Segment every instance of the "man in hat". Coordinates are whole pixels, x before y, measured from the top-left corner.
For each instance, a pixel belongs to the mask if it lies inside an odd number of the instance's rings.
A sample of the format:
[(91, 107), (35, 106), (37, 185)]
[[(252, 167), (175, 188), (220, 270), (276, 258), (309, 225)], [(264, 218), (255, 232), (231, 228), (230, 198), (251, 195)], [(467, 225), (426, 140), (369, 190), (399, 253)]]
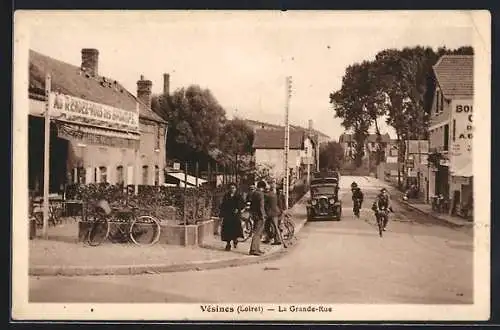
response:
[[(375, 216), (378, 216), (378, 212), (383, 208), (389, 210), (393, 212), (392, 206), (391, 206), (388, 192), (386, 188), (382, 188), (379, 193), (376, 197), (374, 202), (372, 206), (372, 210), (375, 212)], [(386, 217), (385, 216), (383, 225), (383, 229), (385, 232), (388, 221), (388, 217)]]
[(260, 245), (261, 239), (264, 229), (264, 223), (266, 216), (264, 201), (264, 191), (267, 185), (265, 181), (259, 181), (257, 184), (257, 189), (252, 195), (250, 209), (250, 213), (254, 221), (254, 231), (251, 243), (249, 254), (252, 255), (259, 256), (263, 254), (264, 252), (260, 250)]

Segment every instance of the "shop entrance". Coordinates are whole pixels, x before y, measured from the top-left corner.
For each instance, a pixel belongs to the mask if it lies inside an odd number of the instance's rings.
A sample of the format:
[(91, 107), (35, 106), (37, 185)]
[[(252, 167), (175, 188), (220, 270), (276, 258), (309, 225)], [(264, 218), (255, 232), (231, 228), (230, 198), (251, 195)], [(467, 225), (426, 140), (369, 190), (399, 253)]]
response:
[[(44, 118), (32, 116), (29, 116), (28, 131), (28, 189), (36, 195), (43, 195), (43, 190), (44, 134)], [(69, 141), (57, 137), (57, 128), (55, 124), (51, 122), (50, 129), (50, 166), (49, 193), (62, 193), (67, 182), (67, 165)]]
[(435, 180), (435, 184), (436, 194), (441, 194), (447, 198), (451, 197), (449, 195), (449, 170), (447, 166), (445, 166), (439, 165), (438, 170), (436, 173)]

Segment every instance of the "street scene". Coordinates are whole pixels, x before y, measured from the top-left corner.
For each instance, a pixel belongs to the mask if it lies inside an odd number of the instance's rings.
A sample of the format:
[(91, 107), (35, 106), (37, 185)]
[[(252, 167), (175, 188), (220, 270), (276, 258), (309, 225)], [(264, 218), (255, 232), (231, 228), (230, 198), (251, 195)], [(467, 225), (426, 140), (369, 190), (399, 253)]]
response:
[(17, 48), (17, 77), (28, 77), (16, 113), (20, 116), (18, 135), (26, 133), (14, 152), (19, 164), (15, 186), (28, 212), (14, 212), (14, 232), (27, 234), (13, 250), (17, 268), (27, 275), (27, 306), (17, 308), (27, 315), (29, 304), (114, 303), (184, 303), (203, 304), (256, 304), (330, 304), (451, 305), (474, 309), (484, 288), (478, 288), (478, 266), (484, 271), (489, 244), (489, 210), (478, 193), (489, 193), (488, 151), (472, 149), (476, 136), (490, 135), (483, 128), (488, 110), (474, 102), (481, 94), (474, 79), (485, 50), (476, 44), (481, 15), (440, 12), (301, 13), (187, 12), (32, 13), (28, 11), (18, 14), (24, 24)]
[[(341, 186), (341, 193), (345, 202), (345, 214), (340, 222), (332, 221), (309, 222), (298, 234), (299, 244), (279, 259), (251, 265), (199, 271), (108, 276), (30, 276), (30, 298), (32, 302), (94, 302), (98, 303), (197, 302), (216, 303), (233, 301), (237, 302), (302, 303), (459, 304), (473, 304), (473, 229), (469, 226), (440, 221), (397, 204), (383, 239), (379, 239), (373, 213), (367, 208), (363, 208), (359, 219), (352, 214), (349, 186)], [(378, 193), (380, 183), (370, 178), (360, 177), (343, 177), (341, 182), (356, 181), (365, 188), (367, 200), (372, 200)], [(305, 217), (305, 205), (296, 210), (296, 217)], [(243, 247), (231, 253), (245, 257)]]

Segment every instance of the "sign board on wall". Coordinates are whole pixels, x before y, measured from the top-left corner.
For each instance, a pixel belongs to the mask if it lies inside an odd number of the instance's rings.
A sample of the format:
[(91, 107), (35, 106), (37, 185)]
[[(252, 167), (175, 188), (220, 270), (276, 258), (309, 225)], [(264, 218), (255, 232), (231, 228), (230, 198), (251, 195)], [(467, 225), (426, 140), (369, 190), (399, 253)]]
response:
[(467, 177), (472, 176), (472, 158), (473, 118), (473, 100), (453, 100), (451, 105), (452, 117), (451, 115), (450, 140), (450, 170), (453, 175)]
[(398, 162), (398, 158), (395, 156), (389, 156), (387, 157), (386, 158), (386, 163), (396, 163)]
[(120, 109), (71, 96), (52, 92), (49, 97), (50, 107), (53, 111), (58, 113), (57, 119), (70, 122), (111, 128), (121, 130), (139, 132), (139, 115), (137, 112)]

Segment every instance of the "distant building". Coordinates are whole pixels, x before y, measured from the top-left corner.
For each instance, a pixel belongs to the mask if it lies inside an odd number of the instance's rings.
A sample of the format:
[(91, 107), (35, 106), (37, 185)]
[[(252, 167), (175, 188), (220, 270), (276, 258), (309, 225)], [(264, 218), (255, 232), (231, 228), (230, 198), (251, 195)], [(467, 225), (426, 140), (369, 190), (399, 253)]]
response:
[[(253, 145), (255, 165), (272, 165), (272, 176), (279, 180), (285, 176), (284, 144), (285, 140), (285, 131), (282, 127), (281, 129), (256, 129)], [(302, 130), (290, 130), (289, 152), (287, 168), (293, 178), (298, 179), (303, 178), (307, 173), (307, 164), (309, 163), (312, 171), (314, 170), (316, 155), (315, 141)]]
[(164, 182), (166, 122), (151, 110), (151, 81), (141, 78), (137, 83), (137, 96), (131, 93), (115, 80), (98, 74), (98, 49), (82, 49), (82, 61), (80, 66), (69, 64), (31, 50), (29, 54), (29, 154), (28, 158), (29, 170), (29, 189), (41, 194), (43, 186), (44, 114), (46, 100), (45, 91), (45, 74), (51, 74), (51, 91), (56, 92), (50, 98), (55, 110), (50, 127), (51, 140), (50, 147), (50, 192), (60, 193), (66, 184), (104, 182), (130, 184), (160, 184)]
[[(344, 152), (344, 161), (350, 161), (355, 158), (356, 150), (356, 142), (353, 135), (348, 133), (343, 133), (339, 138), (339, 142), (343, 148)], [(370, 162), (370, 159), (374, 159), (374, 153), (376, 152), (378, 144), (376, 134), (369, 134), (365, 141), (363, 148), (364, 154), (363, 158)], [(380, 141), (382, 152), (382, 160), (384, 160), (387, 155), (387, 149), (391, 144), (391, 139), (388, 133), (386, 133), (381, 135), (381, 141)]]
[(473, 55), (443, 55), (433, 67), (436, 79), (436, 85), (430, 117), (429, 132), (429, 148), (430, 154), (437, 153), (441, 158), (439, 164), (431, 164), (430, 183), (429, 191), (431, 195), (439, 193), (452, 199), (452, 204), (467, 204), (472, 202), (473, 195), (472, 146), (472, 133), (473, 127), (472, 118), (473, 98), (474, 94), (473, 85)]

